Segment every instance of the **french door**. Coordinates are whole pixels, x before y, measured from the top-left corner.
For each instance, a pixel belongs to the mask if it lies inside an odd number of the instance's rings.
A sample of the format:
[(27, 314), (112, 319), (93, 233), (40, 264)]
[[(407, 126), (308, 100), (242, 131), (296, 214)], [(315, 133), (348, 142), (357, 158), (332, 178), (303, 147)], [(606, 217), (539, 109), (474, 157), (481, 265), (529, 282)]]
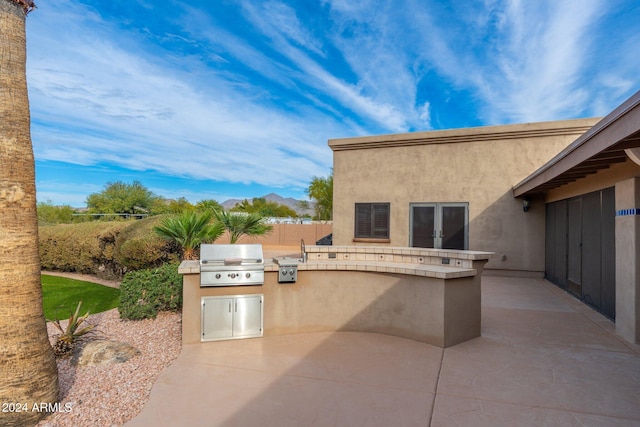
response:
[(468, 249), (468, 203), (412, 203), (410, 207), (410, 246), (415, 247), (453, 249), (459, 249), (464, 250)]

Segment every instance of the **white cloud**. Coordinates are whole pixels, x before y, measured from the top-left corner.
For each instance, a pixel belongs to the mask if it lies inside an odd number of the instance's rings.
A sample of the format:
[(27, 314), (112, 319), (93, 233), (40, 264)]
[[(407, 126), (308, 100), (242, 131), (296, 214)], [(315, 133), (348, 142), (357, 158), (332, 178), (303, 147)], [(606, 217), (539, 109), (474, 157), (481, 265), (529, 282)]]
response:
[[(338, 49), (350, 69), (342, 75), (337, 74), (339, 68), (335, 62), (323, 62), (313, 54), (321, 53), (324, 58), (323, 41), (313, 38), (311, 28), (303, 28), (291, 7), (272, 1), (262, 8), (248, 1), (244, 5), (248, 19), (271, 41), (273, 49), (290, 61), (285, 67), (290, 67), (298, 83), (309, 86), (324, 93), (335, 102), (361, 116), (373, 121), (384, 130), (398, 132), (406, 131), (418, 121), (419, 113), (415, 108), (416, 80), (411, 64), (393, 40), (385, 40), (385, 28), (389, 28), (389, 22), (373, 18), (384, 15), (383, 11), (372, 14), (363, 13), (362, 5), (357, 9), (339, 9), (355, 15), (344, 16), (333, 12), (332, 28), (322, 28), (322, 33), (326, 38), (325, 43), (331, 42), (334, 49)], [(372, 28), (374, 35), (358, 34), (342, 38), (340, 30), (344, 23), (353, 19), (362, 20), (362, 25)], [(354, 78), (345, 77), (354, 72)]]
[[(33, 140), (38, 160), (56, 160), (85, 165), (109, 162), (136, 170), (156, 170), (164, 173), (203, 179), (272, 185), (306, 186), (311, 176), (324, 174), (331, 162), (331, 153), (326, 144), (328, 132), (345, 133), (340, 124), (327, 122), (312, 116), (297, 117), (295, 113), (269, 108), (252, 97), (251, 91), (214, 72), (204, 75), (201, 70), (194, 71), (145, 52), (144, 42), (125, 32), (118, 31), (77, 5), (72, 8), (59, 1), (39, 10), (41, 21), (30, 23), (30, 53), (28, 73), (33, 123)], [(56, 51), (55, 62), (48, 54)]]
[(276, 32), (282, 35), (299, 46), (319, 55), (324, 56), (322, 45), (322, 41), (315, 38), (307, 28), (305, 28), (296, 15), (296, 11), (286, 4), (275, 1), (270, 1), (265, 3), (260, 11), (260, 16), (255, 16), (256, 11), (251, 7), (251, 3), (245, 3), (245, 8), (249, 9), (251, 15), (255, 24), (261, 26), (269, 32)]
[[(421, 69), (433, 69), (446, 81), (450, 82), (449, 90), (463, 90), (475, 96), (470, 102), (479, 102), (478, 114), (482, 122), (489, 124), (565, 119), (593, 113), (592, 104), (593, 98), (598, 97), (598, 86), (607, 84), (607, 80), (592, 80), (606, 64), (601, 63), (603, 57), (611, 57), (611, 52), (604, 51), (598, 56), (594, 52), (602, 42), (612, 36), (602, 25), (615, 7), (631, 12), (622, 6), (597, 0), (586, 2), (577, 0), (528, 2), (517, 0), (485, 0), (483, 4), (468, 4), (439, 9), (434, 1), (427, 7), (418, 7), (416, 1), (411, 12), (415, 17), (406, 32), (413, 35), (421, 48), (414, 53), (421, 63)], [(615, 106), (619, 98), (613, 99), (610, 92), (606, 105)], [(617, 36), (623, 39), (630, 34), (623, 25), (619, 28), (623, 33)], [(636, 49), (619, 46), (621, 52), (630, 52)], [(620, 75), (623, 70), (617, 69), (612, 75)], [(440, 15), (436, 17), (429, 11), (437, 11)], [(637, 60), (622, 62), (638, 64)], [(629, 79), (637, 85), (638, 79)], [(629, 23), (634, 21), (629, 14)]]
[[(611, 96), (621, 97), (638, 83), (637, 69), (640, 61), (634, 51), (639, 36), (616, 35), (622, 53), (609, 65), (596, 64), (593, 57), (602, 52), (600, 22), (612, 6), (600, 0), (585, 2), (576, 0), (535, 2), (491, 0), (463, 4), (410, 0), (399, 4), (373, 0), (357, 2), (335, 0), (303, 5), (322, 15), (307, 20), (310, 10), (276, 1), (243, 3), (235, 25), (248, 27), (251, 31), (241, 32), (217, 22), (226, 18), (207, 13), (207, 7), (182, 6), (170, 19), (172, 26), (164, 31), (150, 25), (161, 17), (149, 16), (148, 26), (137, 28), (106, 20), (81, 2), (50, 0), (28, 19), (28, 76), (33, 124), (33, 139), (36, 158), (91, 166), (104, 161), (139, 171), (153, 170), (177, 177), (303, 188), (312, 176), (324, 176), (331, 165), (331, 153), (326, 143), (329, 138), (433, 128), (449, 99), (484, 124), (560, 119), (611, 109)], [(146, 2), (150, 14), (162, 6)]]
[(72, 184), (62, 184), (58, 181), (38, 181), (37, 194), (37, 202), (51, 202), (55, 204), (65, 204), (74, 207), (80, 207), (85, 205), (87, 195), (96, 192), (100, 191), (104, 188), (96, 185), (79, 182)]
[[(534, 8), (532, 3), (515, 2), (504, 12), (503, 25), (505, 30), (503, 41), (505, 48), (498, 57), (498, 66), (502, 72), (500, 80), (490, 79), (490, 90), (507, 102), (511, 111), (511, 117), (517, 121), (532, 121), (552, 119), (587, 101), (587, 92), (579, 86), (584, 83), (579, 79), (585, 63), (585, 54), (591, 46), (589, 35), (590, 25), (597, 19), (604, 5), (596, 1), (585, 2), (573, 1), (546, 3), (544, 7)], [(485, 93), (489, 100), (497, 101), (489, 93)]]
[[(392, 131), (401, 132), (413, 127), (424, 125), (420, 121), (420, 111), (416, 106), (418, 77), (415, 67), (415, 40), (406, 25), (406, 17), (414, 14), (414, 6), (404, 3), (402, 8), (393, 3), (383, 2), (348, 2), (332, 1), (331, 6), (331, 14), (333, 25), (328, 35), (343, 57), (357, 77), (357, 86), (364, 99), (372, 102), (361, 103), (369, 106), (370, 114)], [(371, 108), (376, 103), (380, 108)]]
[(428, 129), (432, 128), (431, 127), (431, 107), (429, 102), (427, 100), (420, 109), (420, 119), (424, 122), (424, 126)]

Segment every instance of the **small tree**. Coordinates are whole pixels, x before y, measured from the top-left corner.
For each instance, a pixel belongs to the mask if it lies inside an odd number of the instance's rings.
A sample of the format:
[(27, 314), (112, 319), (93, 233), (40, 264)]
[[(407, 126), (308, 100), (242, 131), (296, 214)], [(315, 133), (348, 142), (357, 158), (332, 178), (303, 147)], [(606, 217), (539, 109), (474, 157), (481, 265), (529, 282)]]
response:
[(309, 186), (306, 191), (308, 195), (314, 202), (315, 213), (318, 220), (332, 220), (333, 204), (333, 170), (330, 175), (326, 178), (314, 176)]
[(50, 201), (37, 203), (37, 208), (38, 224), (45, 224), (72, 223), (74, 218), (74, 209), (68, 205), (56, 206)]
[(92, 213), (104, 213), (133, 214), (150, 211), (153, 205), (154, 200), (159, 198), (138, 181), (128, 184), (117, 180), (116, 182), (108, 183), (103, 191), (90, 194), (87, 198), (87, 206)]
[(175, 242), (182, 248), (184, 260), (191, 260), (198, 259), (198, 251), (201, 244), (213, 242), (221, 236), (225, 228), (220, 222), (210, 223), (213, 215), (212, 212), (205, 212), (201, 213), (191, 212), (187, 212), (177, 216), (172, 216), (165, 218), (159, 226), (154, 227), (154, 231), (163, 238)]
[(168, 203), (168, 208), (171, 213), (180, 213), (189, 211), (194, 211), (195, 207), (184, 197), (181, 197), (175, 200), (170, 200)]
[(265, 197), (253, 198), (250, 203), (246, 198), (229, 210), (236, 212), (256, 213), (264, 217), (297, 217), (298, 215), (294, 210), (285, 205), (273, 201), (269, 201)]
[(220, 204), (220, 203), (215, 200), (211, 199), (206, 199), (200, 201), (196, 203), (196, 210), (201, 211), (211, 210), (210, 211), (222, 210), (223, 208)]
[(271, 226), (263, 223), (264, 219), (262, 216), (256, 213), (229, 212), (223, 210), (219, 211), (215, 211), (214, 214), (219, 224), (222, 224), (229, 234), (230, 243), (235, 244), (242, 235), (253, 236), (257, 236), (264, 235), (270, 232), (274, 228)]

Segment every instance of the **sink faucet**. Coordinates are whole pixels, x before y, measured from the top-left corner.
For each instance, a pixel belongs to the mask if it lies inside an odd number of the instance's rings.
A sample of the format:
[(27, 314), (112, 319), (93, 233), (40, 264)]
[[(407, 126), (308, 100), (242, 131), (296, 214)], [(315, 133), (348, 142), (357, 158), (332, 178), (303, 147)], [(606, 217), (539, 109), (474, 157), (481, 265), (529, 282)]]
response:
[(302, 263), (306, 263), (307, 261), (307, 255), (305, 246), (304, 239), (301, 239), (301, 246), (300, 244), (301, 250), (301, 261)]

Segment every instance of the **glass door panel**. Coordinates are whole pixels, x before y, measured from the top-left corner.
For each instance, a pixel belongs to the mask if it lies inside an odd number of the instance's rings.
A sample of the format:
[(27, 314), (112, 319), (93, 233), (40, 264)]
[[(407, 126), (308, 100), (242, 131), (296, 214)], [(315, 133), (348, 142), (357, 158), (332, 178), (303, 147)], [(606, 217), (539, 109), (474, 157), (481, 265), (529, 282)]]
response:
[(412, 247), (434, 248), (435, 242), (435, 205), (412, 205), (411, 212), (411, 233), (410, 238)]
[(442, 233), (440, 237), (442, 238), (441, 247), (444, 249), (457, 249), (462, 250), (466, 249), (466, 239), (467, 211), (466, 206), (454, 205), (441, 205), (441, 227)]
[(418, 203), (410, 205), (410, 247), (457, 249), (464, 250), (468, 248), (468, 203)]

